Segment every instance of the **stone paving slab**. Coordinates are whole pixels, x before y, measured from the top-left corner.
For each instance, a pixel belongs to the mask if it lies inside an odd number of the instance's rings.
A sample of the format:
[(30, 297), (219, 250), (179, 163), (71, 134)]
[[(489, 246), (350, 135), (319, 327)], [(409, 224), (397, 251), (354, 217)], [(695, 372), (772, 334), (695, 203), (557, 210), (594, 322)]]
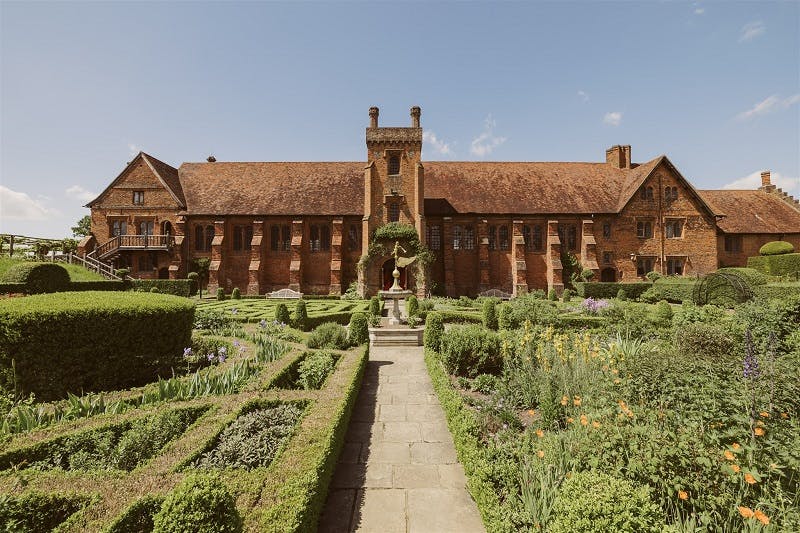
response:
[(445, 416), (436, 396), (425, 366), (422, 347), (373, 347), (362, 385), (320, 522), (319, 531), (329, 533), (338, 532), (469, 533), (485, 531), (476, 505), (466, 489), (467, 480), (462, 466), (458, 463), (452, 437), (447, 428)]

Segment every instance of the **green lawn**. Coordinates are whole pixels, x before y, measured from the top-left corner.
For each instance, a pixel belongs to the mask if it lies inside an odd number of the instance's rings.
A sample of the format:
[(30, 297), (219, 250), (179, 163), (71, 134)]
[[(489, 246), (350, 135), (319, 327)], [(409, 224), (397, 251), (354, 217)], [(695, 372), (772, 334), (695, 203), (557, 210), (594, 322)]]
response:
[[(83, 281), (104, 280), (104, 277), (94, 272), (90, 271), (79, 265), (75, 265), (63, 263), (58, 263), (66, 268), (70, 276), (71, 281)], [(0, 258), (0, 280), (4, 277), (6, 271), (12, 266), (23, 261), (22, 259), (3, 257), (4, 258)]]

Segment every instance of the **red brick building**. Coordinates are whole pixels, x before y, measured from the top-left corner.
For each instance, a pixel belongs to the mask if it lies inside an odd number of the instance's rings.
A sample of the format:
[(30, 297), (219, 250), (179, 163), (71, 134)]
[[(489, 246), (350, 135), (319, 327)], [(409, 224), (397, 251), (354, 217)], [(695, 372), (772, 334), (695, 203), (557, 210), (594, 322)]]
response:
[(451, 295), (474, 295), (492, 288), (515, 294), (532, 289), (563, 288), (562, 251), (572, 253), (582, 267), (594, 270), (596, 280), (634, 282), (653, 269), (664, 274), (692, 275), (708, 273), (721, 266), (743, 266), (765, 241), (784, 239), (800, 248), (800, 203), (770, 184), (768, 171), (762, 174), (762, 187), (755, 191), (697, 191), (664, 155), (640, 164), (632, 163), (630, 146), (612, 146), (601, 162), (422, 162), (422, 132), (419, 107), (411, 108), (411, 127), (378, 127), (378, 108), (370, 108), (370, 125), (366, 130), (366, 160), (361, 162), (221, 162), (183, 163), (178, 169), (140, 152), (97, 198), (88, 204), (92, 213), (92, 236), (81, 242), (81, 250), (118, 266), (127, 266), (134, 277), (185, 277), (196, 258), (210, 258), (209, 286), (255, 294), (287, 287), (307, 293), (341, 294), (356, 280), (363, 294), (372, 294), (387, 283), (394, 263), (385, 250), (367, 255), (374, 230), (392, 221), (412, 225), (434, 257), (424, 270), (410, 267), (401, 279), (420, 293), (430, 291)]

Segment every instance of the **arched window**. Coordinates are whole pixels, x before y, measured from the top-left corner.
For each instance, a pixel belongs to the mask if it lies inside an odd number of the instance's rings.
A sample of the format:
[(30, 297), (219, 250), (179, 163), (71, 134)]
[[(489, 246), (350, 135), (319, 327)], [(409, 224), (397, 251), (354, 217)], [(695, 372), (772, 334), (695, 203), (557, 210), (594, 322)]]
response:
[(452, 246), (454, 250), (460, 250), (462, 247), (462, 229), (460, 225), (455, 225), (453, 228), (453, 237)]
[(389, 156), (388, 163), (388, 175), (396, 175), (400, 174), (400, 154), (393, 154)]
[(475, 247), (475, 234), (474, 227), (470, 225), (466, 225), (464, 229), (464, 240), (463, 244), (465, 245), (462, 247), (466, 250), (473, 250)]
[(510, 246), (509, 239), (509, 230), (507, 225), (501, 225), (498, 232), (499, 234), (499, 246), (500, 250), (508, 250)]
[(672, 187), (672, 191), (671, 197), (673, 201), (677, 200), (678, 198), (678, 191), (677, 187)]
[(205, 248), (205, 244), (203, 226), (198, 224), (195, 228), (195, 236), (194, 247), (196, 251), (203, 251)]
[(126, 235), (127, 231), (127, 225), (126, 221), (122, 220), (115, 220), (112, 224), (112, 236)]
[(205, 251), (211, 251), (212, 247), (212, 243), (215, 235), (215, 230), (213, 225), (207, 225), (205, 232)]
[(388, 222), (398, 222), (400, 214), (400, 206), (398, 202), (393, 202), (388, 205)]

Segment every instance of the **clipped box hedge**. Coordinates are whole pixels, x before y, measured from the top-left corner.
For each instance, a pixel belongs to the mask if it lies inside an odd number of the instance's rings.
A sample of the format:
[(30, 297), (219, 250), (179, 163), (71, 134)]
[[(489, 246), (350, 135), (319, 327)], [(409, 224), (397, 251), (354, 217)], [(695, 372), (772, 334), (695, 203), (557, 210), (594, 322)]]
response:
[(192, 294), (192, 280), (186, 279), (133, 279), (128, 282), (132, 290), (142, 292), (149, 292), (155, 287), (159, 293), (168, 294), (177, 296), (188, 297)]
[(79, 393), (89, 391), (123, 389), (153, 381), (158, 375), (169, 375), (173, 366), (180, 364), (184, 347), (190, 346), (194, 309), (192, 302), (169, 295), (89, 291), (82, 292), (41, 295), (3, 300), (0, 304), (0, 387), (10, 390), (15, 388), (23, 394), (34, 393), (39, 400), (52, 400), (64, 397), (67, 392)]
[(93, 291), (121, 291), (125, 290), (125, 283), (121, 280), (93, 280), (89, 281), (71, 281), (67, 287), (66, 290), (70, 292)]
[(641, 294), (653, 286), (653, 282), (634, 282), (630, 283), (612, 282), (577, 282), (575, 285), (578, 295), (584, 298), (592, 297), (593, 298), (612, 298), (616, 297), (620, 289), (624, 289), (626, 296), (630, 299), (638, 299)]
[(792, 254), (773, 255), (769, 255), (753, 257), (748, 258), (747, 266), (773, 276), (782, 276), (800, 272), (800, 253), (790, 253)]
[(69, 272), (61, 265), (55, 263), (39, 262), (29, 262), (25, 261), (13, 265), (4, 273), (3, 277), (0, 281), (8, 283), (23, 283), (26, 287), (26, 292), (32, 294), (49, 293), (67, 290), (70, 280)]
[(786, 282), (782, 283), (772, 283), (755, 287), (754, 292), (755, 296), (771, 299), (780, 299), (795, 296), (800, 296), (800, 282)]
[(26, 284), (17, 282), (0, 282), (0, 294), (22, 294), (26, 293)]

